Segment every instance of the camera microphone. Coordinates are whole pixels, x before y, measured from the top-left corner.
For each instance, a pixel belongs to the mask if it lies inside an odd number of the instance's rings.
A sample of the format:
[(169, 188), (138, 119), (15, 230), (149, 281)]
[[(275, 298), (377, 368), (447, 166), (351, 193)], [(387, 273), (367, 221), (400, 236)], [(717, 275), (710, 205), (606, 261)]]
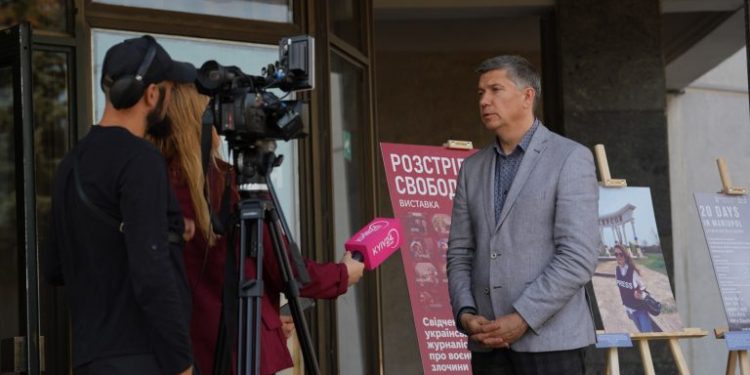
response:
[(375, 218), (345, 243), (345, 249), (351, 252), (354, 259), (364, 263), (367, 270), (372, 270), (376, 268), (391, 255), (398, 250), (402, 243), (401, 228), (399, 221), (397, 219)]

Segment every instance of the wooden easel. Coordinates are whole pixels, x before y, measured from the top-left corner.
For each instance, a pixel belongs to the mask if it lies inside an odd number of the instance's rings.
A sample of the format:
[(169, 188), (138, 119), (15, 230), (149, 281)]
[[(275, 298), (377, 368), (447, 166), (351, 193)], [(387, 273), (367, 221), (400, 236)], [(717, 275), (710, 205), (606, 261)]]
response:
[(604, 145), (598, 144), (594, 146), (595, 155), (599, 172), (600, 177), (601, 185), (605, 187), (627, 187), (627, 183), (625, 179), (612, 179), (605, 150)]
[[(683, 331), (675, 332), (654, 332), (630, 334), (631, 339), (636, 342), (641, 355), (645, 375), (655, 375), (655, 370), (649, 344), (650, 340), (667, 340), (678, 370), (680, 374), (691, 374), (679, 344), (678, 339), (703, 337), (707, 335), (707, 331), (697, 328), (684, 328)], [(605, 373), (611, 375), (619, 375), (619, 360), (618, 347), (609, 347), (607, 354), (607, 365)], [(597, 334), (602, 334), (606, 332), (597, 330)]]
[[(644, 369), (645, 375), (655, 375), (655, 370), (649, 344), (649, 340), (668, 340), (671, 351), (680, 374), (685, 375), (691, 374), (690, 372), (679, 344), (678, 339), (703, 337), (707, 335), (707, 331), (697, 328), (685, 328), (681, 331), (677, 332), (654, 332), (629, 334), (630, 338), (636, 342), (640, 352)], [(627, 182), (623, 179), (613, 179), (612, 180), (604, 146), (598, 143), (594, 148), (596, 160), (600, 175), (601, 185), (605, 187), (627, 187)], [(608, 347), (606, 374), (613, 375), (619, 375), (619, 362), (618, 347)], [(597, 334), (602, 334), (607, 332), (597, 330)]]
[(720, 177), (722, 184), (722, 188), (721, 193), (734, 196), (747, 194), (747, 189), (740, 187), (736, 187), (732, 186), (731, 180), (729, 174), (727, 164), (723, 158), (719, 158), (716, 160), (719, 171)]
[(447, 148), (448, 149), (465, 150), (469, 150), (473, 149), (473, 144), (471, 141), (459, 140), (455, 140), (449, 139), (443, 143), (443, 147)]
[(655, 371), (649, 345), (649, 340), (668, 340), (669, 346), (677, 367), (679, 374), (690, 374), (690, 372), (678, 341), (679, 339), (692, 338), (697, 338), (706, 336), (708, 332), (698, 328), (684, 328), (683, 331), (675, 332), (659, 332), (639, 333), (631, 334), (631, 338), (638, 342), (638, 346), (640, 351), (644, 369), (645, 375), (654, 375)]
[[(727, 362), (726, 373), (728, 375), (734, 375), (738, 364), (742, 375), (750, 375), (750, 360), (748, 357), (748, 350), (729, 350)], [(733, 196), (741, 196), (747, 194), (747, 189), (742, 187), (736, 187), (732, 185), (728, 170), (727, 164), (723, 158), (719, 158), (716, 160), (720, 176), (722, 183), (722, 188), (721, 193)], [(717, 339), (724, 339), (729, 329), (724, 327), (714, 329), (714, 334)]]
[[(743, 375), (750, 375), (750, 360), (748, 357), (748, 350), (730, 350), (728, 354), (726, 373), (728, 375), (734, 375), (739, 362), (740, 373)], [(724, 327), (714, 329), (714, 334), (717, 339), (724, 339), (729, 328)]]

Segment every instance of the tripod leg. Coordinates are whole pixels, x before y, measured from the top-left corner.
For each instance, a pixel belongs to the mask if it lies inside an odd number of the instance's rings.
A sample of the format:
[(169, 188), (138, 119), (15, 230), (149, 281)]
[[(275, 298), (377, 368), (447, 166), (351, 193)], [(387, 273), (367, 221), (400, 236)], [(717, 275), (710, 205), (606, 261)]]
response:
[[(255, 200), (240, 202), (240, 240), (239, 275), (240, 300), (239, 309), (239, 328), (237, 362), (237, 370), (239, 375), (253, 375), (260, 374), (261, 348), (261, 308), (263, 289), (263, 248), (261, 236), (263, 232), (263, 216), (264, 212), (261, 202)], [(255, 279), (245, 279), (245, 262), (248, 257), (255, 258), (255, 264), (256, 270)]]
[(237, 262), (238, 254), (235, 240), (236, 240), (237, 217), (233, 215), (228, 224), (226, 255), (225, 259), (223, 280), (225, 280), (222, 290), (221, 301), (221, 312), (217, 335), (216, 347), (214, 353), (214, 361), (212, 371), (212, 375), (232, 375), (232, 352), (238, 327), (235, 315), (239, 308), (239, 283), (230, 282), (233, 280), (239, 280)]
[(267, 219), (269, 226), (273, 246), (282, 274), (286, 289), (285, 294), (289, 302), (290, 308), (303, 353), (306, 371), (312, 374), (319, 375), (320, 373), (318, 361), (314, 351), (312, 341), (304, 314), (299, 301), (299, 288), (294, 278), (288, 256), (288, 251), (282, 238), (281, 239), (278, 217), (275, 210), (272, 208), (267, 211)]

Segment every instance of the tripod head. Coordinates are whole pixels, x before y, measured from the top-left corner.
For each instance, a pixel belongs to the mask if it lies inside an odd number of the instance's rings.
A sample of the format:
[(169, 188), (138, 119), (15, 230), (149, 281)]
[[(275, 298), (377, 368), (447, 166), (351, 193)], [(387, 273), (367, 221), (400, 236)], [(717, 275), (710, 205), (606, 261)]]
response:
[[(282, 230), (288, 241), (288, 253), (295, 267), (297, 281), (302, 285), (310, 283), (310, 278), (301, 255), (298, 245), (294, 240), (274, 187), (270, 176), (274, 169), (283, 163), (284, 155), (275, 155), (276, 141), (272, 139), (260, 139), (251, 143), (229, 144), (233, 157), (233, 162), (237, 175), (238, 190), (243, 199), (253, 198), (267, 201), (274, 208), (279, 219)], [(248, 188), (243, 189), (246, 185)]]
[(284, 155), (275, 155), (276, 147), (276, 141), (272, 139), (265, 139), (263, 140), (258, 140), (251, 144), (239, 146), (230, 144), (230, 148), (234, 157), (233, 160), (237, 176), (239, 186), (241, 187), (246, 184), (267, 184), (270, 180), (270, 175), (274, 168), (278, 167), (283, 163)]

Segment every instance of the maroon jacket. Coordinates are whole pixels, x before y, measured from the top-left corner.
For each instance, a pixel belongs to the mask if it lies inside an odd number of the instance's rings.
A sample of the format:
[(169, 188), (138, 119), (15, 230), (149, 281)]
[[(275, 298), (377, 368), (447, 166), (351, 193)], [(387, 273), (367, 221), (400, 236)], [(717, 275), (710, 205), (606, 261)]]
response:
[[(225, 238), (220, 238), (213, 247), (208, 248), (206, 239), (198, 229), (195, 237), (186, 243), (184, 254), (185, 266), (192, 293), (192, 309), (191, 336), (196, 364), (203, 375), (210, 375), (212, 370), (218, 330), (221, 313), (221, 303), (227, 242)], [(280, 294), (283, 288), (283, 281), (276, 255), (273, 251), (268, 227), (264, 226), (263, 242), (264, 254), (264, 273), (263, 277), (265, 288), (262, 300), (261, 359), (261, 374), (271, 374), (292, 366), (293, 364), (281, 326), (279, 315), (279, 306)], [(312, 280), (299, 291), (302, 296), (314, 298), (332, 299), (346, 292), (348, 285), (348, 273), (345, 265), (333, 263), (317, 263), (305, 258), (305, 266)], [(170, 182), (177, 196), (184, 215), (187, 219), (196, 220), (188, 186), (173, 162), (169, 165)], [(229, 165), (219, 161), (221, 172), (212, 167), (208, 174), (213, 188), (211, 192), (211, 207), (216, 208), (220, 207), (222, 193), (221, 188), (224, 184), (225, 172)], [(253, 278), (256, 272), (254, 258), (248, 258), (245, 263), (246, 277)], [(232, 190), (232, 206), (235, 207), (238, 199), (237, 190)]]

